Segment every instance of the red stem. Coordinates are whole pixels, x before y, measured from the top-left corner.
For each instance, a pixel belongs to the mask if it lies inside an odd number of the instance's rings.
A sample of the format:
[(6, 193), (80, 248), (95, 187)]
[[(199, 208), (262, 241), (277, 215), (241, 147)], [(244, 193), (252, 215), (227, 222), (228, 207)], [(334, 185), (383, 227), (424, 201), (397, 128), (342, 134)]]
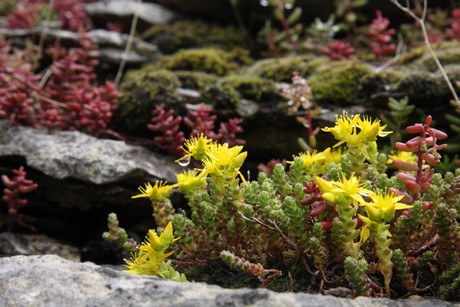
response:
[(298, 50), (297, 44), (293, 39), (291, 30), (288, 24), (285, 16), (284, 11), (283, 3), (281, 2), (279, 2), (277, 6), (277, 9), (280, 14), (281, 18), (280, 22), (287, 36), (289, 41), (293, 48), (296, 53)]

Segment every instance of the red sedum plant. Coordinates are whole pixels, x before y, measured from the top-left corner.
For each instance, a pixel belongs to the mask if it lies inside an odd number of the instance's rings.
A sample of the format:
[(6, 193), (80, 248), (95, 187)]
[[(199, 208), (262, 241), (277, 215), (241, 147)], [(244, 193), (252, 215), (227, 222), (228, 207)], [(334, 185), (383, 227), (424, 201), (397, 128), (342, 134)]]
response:
[(8, 225), (11, 230), (12, 224), (17, 223), (27, 227), (35, 231), (34, 227), (26, 224), (23, 222), (23, 218), (19, 211), (23, 208), (28, 205), (28, 199), (23, 198), (23, 194), (26, 194), (32, 192), (38, 188), (38, 185), (31, 180), (25, 178), (27, 174), (22, 165), (19, 169), (13, 169), (12, 171), (15, 176), (10, 178), (6, 175), (2, 175), (1, 178), (2, 182), (5, 187), (3, 193), (2, 202), (6, 204), (8, 208), (8, 215), (4, 219)]
[(390, 23), (388, 19), (383, 17), (380, 11), (376, 11), (376, 18), (372, 22), (368, 29), (367, 33), (370, 39), (370, 46), (372, 51), (377, 58), (381, 58), (389, 55), (393, 55), (396, 50), (395, 44), (391, 43), (392, 36), (395, 34), (395, 30), (388, 28)]

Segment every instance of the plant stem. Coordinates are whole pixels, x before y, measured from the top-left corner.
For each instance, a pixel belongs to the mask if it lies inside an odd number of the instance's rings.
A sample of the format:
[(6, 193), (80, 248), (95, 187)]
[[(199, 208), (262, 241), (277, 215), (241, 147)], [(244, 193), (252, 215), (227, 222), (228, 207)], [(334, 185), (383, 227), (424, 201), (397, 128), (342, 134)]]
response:
[[(128, 54), (131, 49), (132, 44), (138, 20), (139, 17), (137, 13), (135, 13), (132, 20), (129, 36), (127, 42), (117, 73), (115, 80), (115, 84), (118, 85), (121, 79), (126, 62), (126, 61)], [(138, 1), (142, 3), (142, 0)]]
[(413, 18), (417, 22), (421, 25), (422, 33), (424, 38), (424, 42), (443, 77), (446, 82), (448, 87), (452, 94), (457, 105), (460, 106), (460, 101), (458, 96), (444, 68), (440, 62), (438, 58), (429, 41), (428, 35), (425, 23), (425, 21), (427, 10), (427, 0), (423, 0), (423, 7), (422, 16), (418, 17), (415, 13), (411, 11), (409, 5), (409, 1), (406, 1), (406, 6), (401, 5), (398, 0), (389, 0), (391, 2), (404, 12)]

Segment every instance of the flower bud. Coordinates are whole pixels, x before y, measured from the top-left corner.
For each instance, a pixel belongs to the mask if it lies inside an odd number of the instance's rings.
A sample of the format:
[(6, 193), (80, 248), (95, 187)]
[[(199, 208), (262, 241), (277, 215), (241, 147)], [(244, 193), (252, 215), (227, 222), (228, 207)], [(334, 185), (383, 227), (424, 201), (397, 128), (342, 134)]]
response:
[(336, 200), (336, 196), (332, 193), (327, 192), (322, 195), (322, 197), (326, 202), (330, 204), (334, 204)]

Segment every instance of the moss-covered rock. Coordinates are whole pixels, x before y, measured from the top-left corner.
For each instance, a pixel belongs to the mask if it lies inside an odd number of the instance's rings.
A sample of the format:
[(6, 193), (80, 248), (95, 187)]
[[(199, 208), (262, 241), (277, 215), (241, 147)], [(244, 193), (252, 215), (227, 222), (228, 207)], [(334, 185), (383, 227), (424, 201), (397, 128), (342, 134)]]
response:
[(165, 70), (149, 70), (148, 67), (138, 70), (133, 70), (128, 72), (120, 86), (121, 91), (123, 95), (120, 101), (117, 117), (121, 127), (129, 133), (138, 136), (145, 136), (149, 134), (147, 126), (152, 116), (152, 109), (158, 104), (172, 105), (182, 101), (182, 97), (176, 93), (176, 88), (180, 86), (181, 84), (178, 78), (173, 72)]
[(225, 51), (220, 49), (210, 48), (205, 48), (203, 49), (190, 49), (182, 50), (172, 55), (163, 57), (156, 65), (160, 68), (176, 71), (178, 70), (197, 71), (223, 76), (235, 71), (243, 65), (249, 64), (252, 60), (251, 60), (247, 51), (242, 49), (236, 49), (231, 51)]
[(313, 58), (310, 56), (287, 56), (289, 57), (260, 60), (248, 69), (248, 73), (278, 82), (291, 82), (292, 74), (295, 71), (300, 73), (300, 75), (306, 78), (312, 74), (319, 66), (329, 61), (326, 57)]
[(381, 107), (386, 108), (388, 103), (388, 99), (394, 95), (395, 91), (398, 86), (399, 82), (405, 77), (404, 73), (398, 70), (392, 69), (385, 69), (387, 70), (377, 71), (363, 77), (359, 90), (358, 96), (361, 101), (365, 104), (371, 105), (375, 107)]
[(217, 86), (229, 86), (233, 88), (240, 93), (243, 97), (247, 99), (254, 100), (261, 103), (272, 103), (276, 102), (280, 100), (279, 90), (277, 88), (275, 83), (271, 80), (261, 78), (252, 76), (244, 75), (235, 75), (222, 78), (218, 81)]
[(181, 71), (176, 71), (175, 74), (179, 79), (183, 88), (191, 89), (196, 90), (201, 90), (205, 88), (213, 85), (217, 82), (218, 78), (216, 75), (201, 72)]
[(208, 104), (212, 104), (215, 109), (223, 109), (236, 110), (239, 108), (241, 100), (241, 95), (235, 88), (230, 85), (212, 85), (204, 88), (201, 92), (202, 100)]
[(395, 90), (401, 95), (409, 98), (410, 103), (426, 110), (429, 108), (437, 108), (441, 106), (445, 103), (448, 104), (449, 99), (449, 93), (445, 82), (440, 77), (430, 73), (422, 71), (408, 71)]
[[(414, 69), (418, 69), (422, 68), (426, 69), (430, 71), (435, 71), (439, 69), (433, 59), (432, 55), (429, 51), (426, 46), (419, 46), (421, 47), (411, 48), (406, 52), (402, 54), (398, 61), (399, 65), (407, 66), (408, 65)], [(444, 41), (431, 45), (435, 52), (442, 65), (454, 64), (460, 62), (460, 46), (458, 41)]]
[[(451, 64), (455, 64), (460, 63), (460, 47), (453, 47), (455, 48), (450, 48), (436, 51), (436, 55), (443, 66)], [(434, 72), (438, 70), (438, 67), (431, 54), (425, 53), (419, 60), (414, 63), (418, 67), (423, 67), (430, 71)]]
[(328, 105), (329, 104), (343, 106), (354, 104), (359, 88), (360, 90), (361, 83), (365, 77), (372, 74), (373, 70), (369, 65), (354, 61), (342, 62), (333, 62), (319, 67), (314, 75), (307, 79), (307, 81), (312, 90), (314, 100), (320, 105), (324, 104)]
[(192, 48), (215, 47), (226, 50), (231, 50), (236, 46), (243, 47), (246, 42), (243, 34), (233, 26), (222, 26), (198, 20), (191, 20), (187, 19), (177, 21), (171, 24), (155, 25), (146, 30), (142, 35), (143, 40), (149, 41), (158, 46), (161, 51), (165, 54), (171, 54), (181, 49)]

